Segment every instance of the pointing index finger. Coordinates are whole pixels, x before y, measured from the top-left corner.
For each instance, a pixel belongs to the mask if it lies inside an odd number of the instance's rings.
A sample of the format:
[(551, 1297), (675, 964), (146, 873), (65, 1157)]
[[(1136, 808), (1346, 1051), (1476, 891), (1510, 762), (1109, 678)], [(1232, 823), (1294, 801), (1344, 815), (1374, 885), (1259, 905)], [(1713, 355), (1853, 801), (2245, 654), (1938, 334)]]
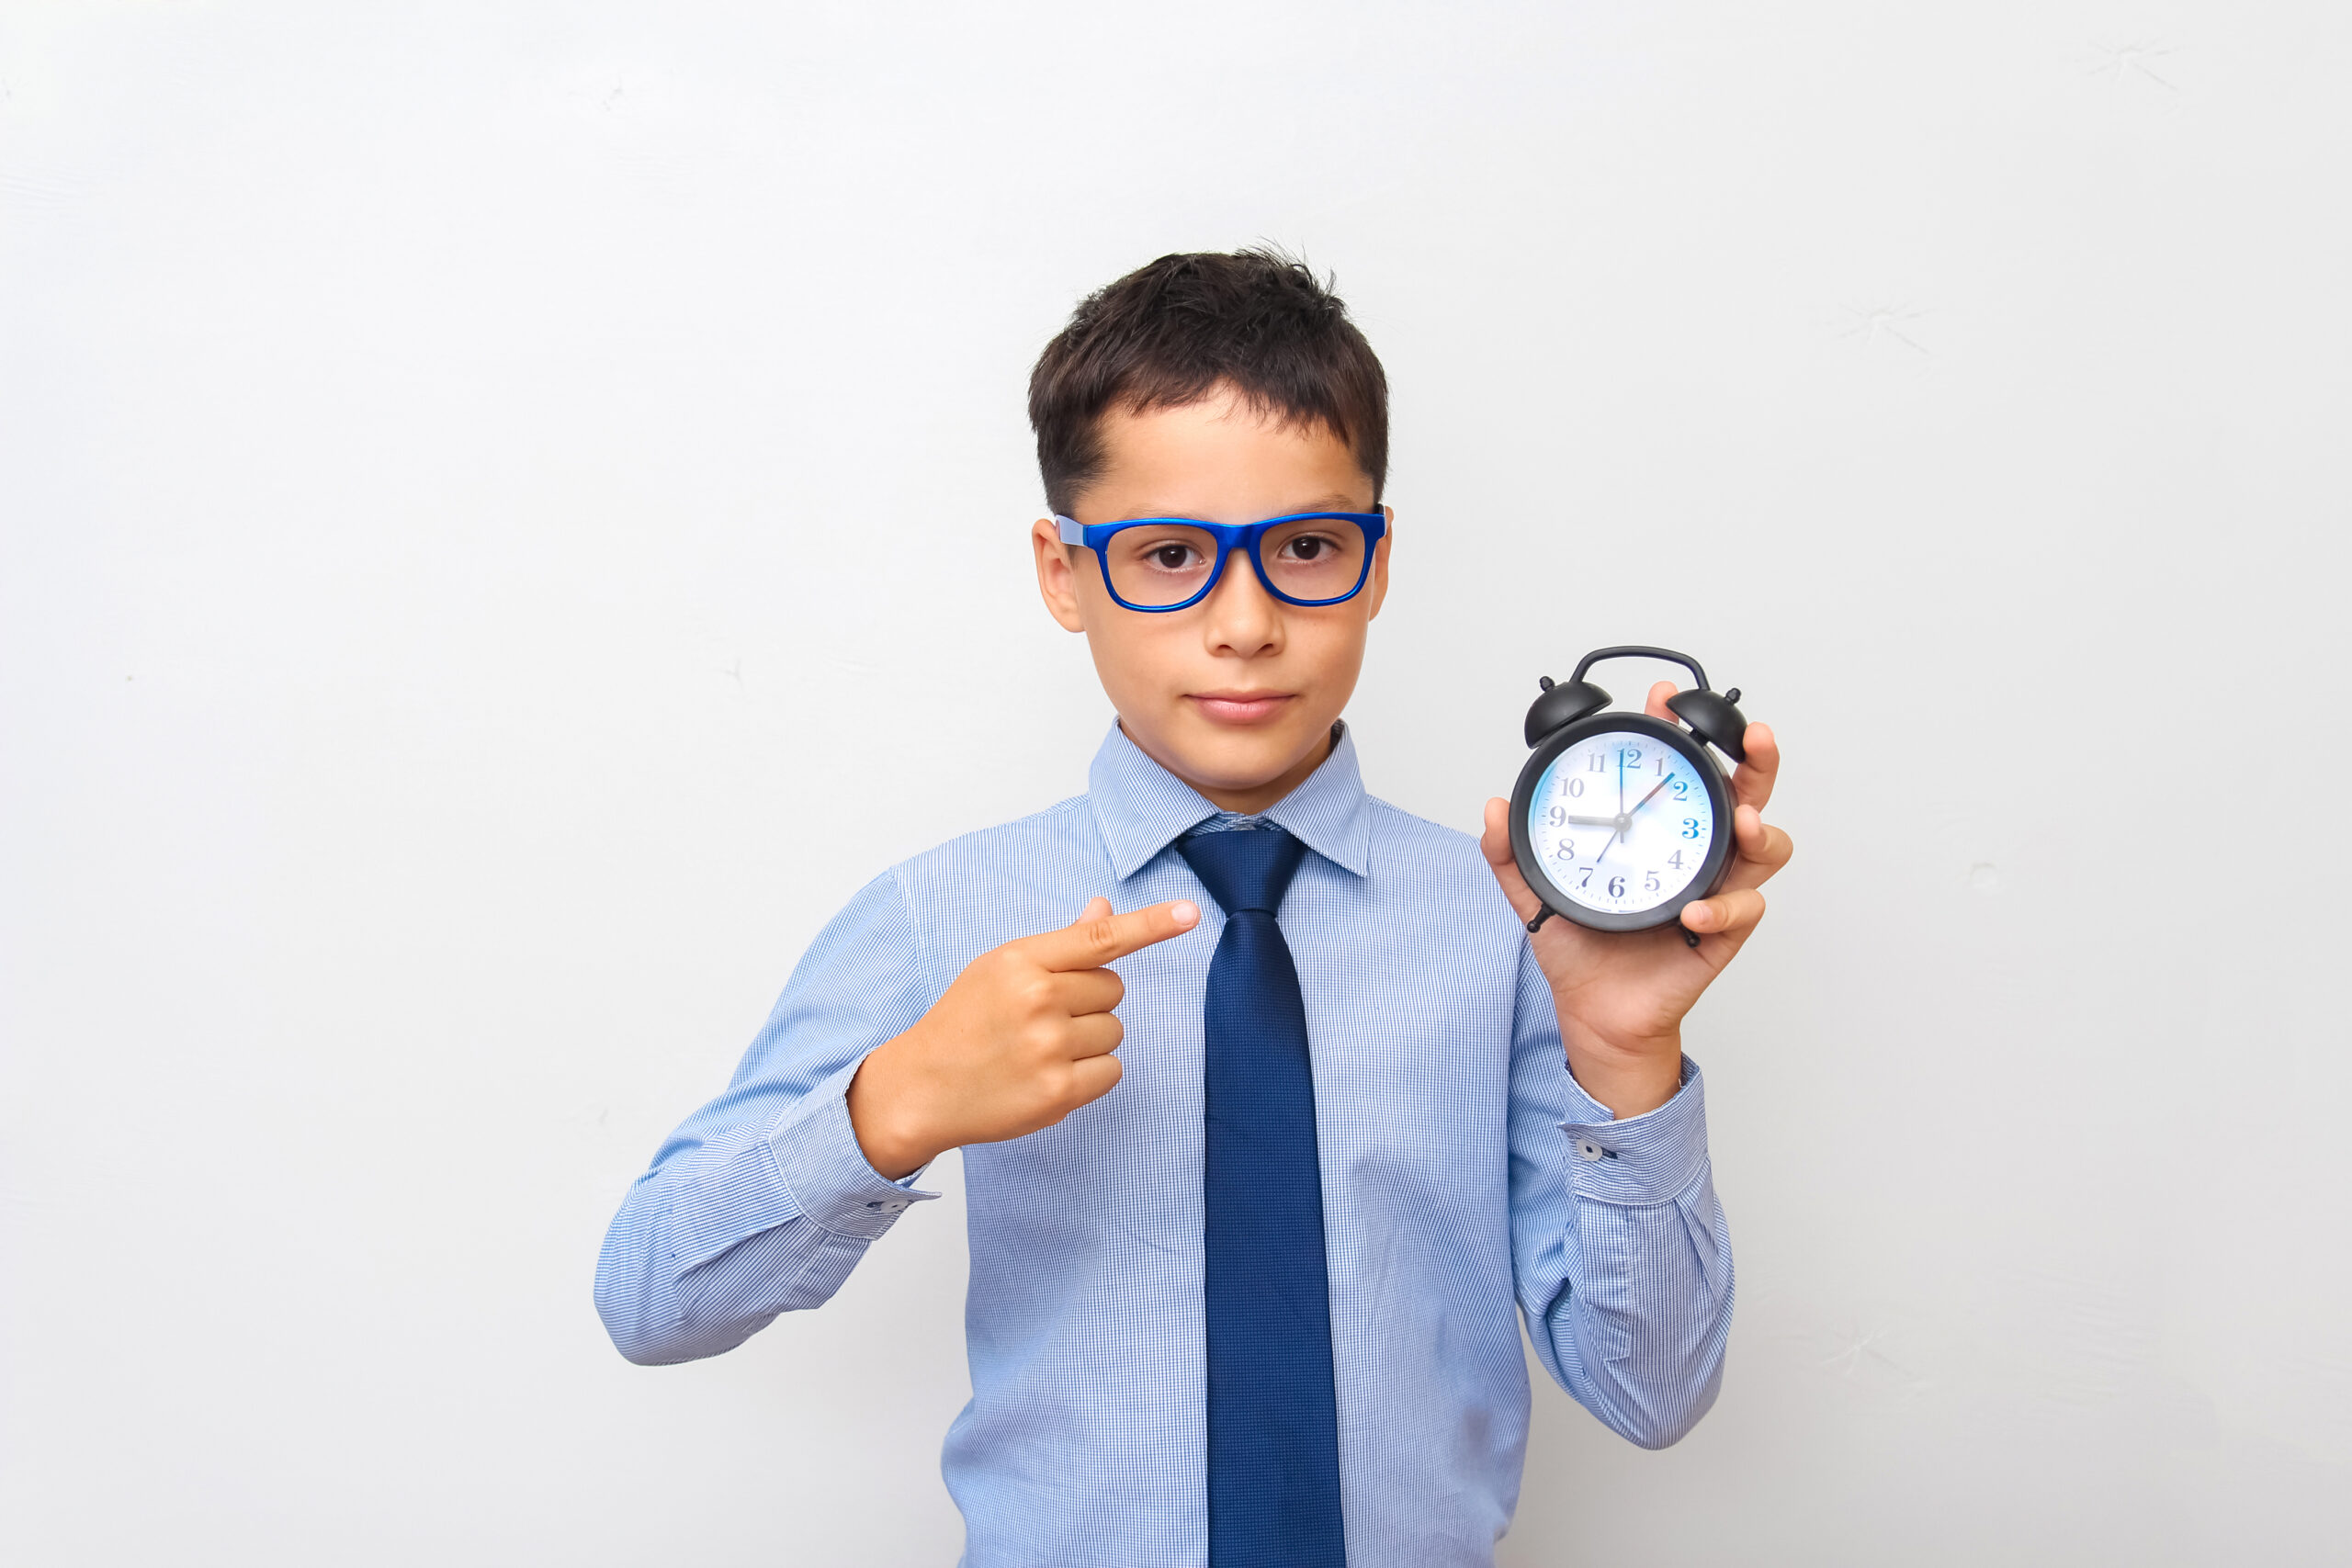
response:
[(1142, 948), (1182, 934), (1199, 924), (1201, 911), (1191, 900), (1179, 899), (1117, 914), (1096, 914), (1092, 908), (1071, 926), (1027, 939), (1033, 956), (1048, 970), (1069, 971), (1097, 968)]

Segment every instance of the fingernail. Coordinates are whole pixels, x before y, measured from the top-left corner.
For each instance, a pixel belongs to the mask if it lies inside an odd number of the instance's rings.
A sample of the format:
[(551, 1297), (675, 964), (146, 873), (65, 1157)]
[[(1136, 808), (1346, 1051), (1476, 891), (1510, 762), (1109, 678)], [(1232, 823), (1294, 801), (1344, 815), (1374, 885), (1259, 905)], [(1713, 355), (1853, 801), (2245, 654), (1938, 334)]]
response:
[(1189, 926), (1198, 922), (1200, 912), (1196, 905), (1189, 900), (1179, 900), (1173, 905), (1170, 914), (1180, 926)]

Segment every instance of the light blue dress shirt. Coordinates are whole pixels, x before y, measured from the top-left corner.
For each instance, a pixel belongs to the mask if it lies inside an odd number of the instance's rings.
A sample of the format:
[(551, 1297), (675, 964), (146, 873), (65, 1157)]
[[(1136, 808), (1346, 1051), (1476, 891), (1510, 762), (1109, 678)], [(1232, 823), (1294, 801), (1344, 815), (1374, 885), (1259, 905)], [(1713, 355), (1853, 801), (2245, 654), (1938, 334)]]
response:
[[(844, 1093), (865, 1054), (917, 1022), (969, 960), (1001, 942), (1069, 924), (1097, 892), (1121, 910), (1184, 897), (1201, 905), (1200, 927), (1115, 963), (1126, 987), (1121, 1084), (1050, 1129), (964, 1150), (971, 1259), (966, 1319), (973, 1395), (946, 1435), (943, 1471), (967, 1522), (967, 1568), (1199, 1568), (1206, 1560), (1202, 1095), (1204, 987), (1224, 917), (1171, 845), (1221, 814), (1114, 728), (1091, 765), (1089, 794), (914, 857), (860, 891), (807, 952), (725, 1093), (686, 1120), (625, 1197), (598, 1263), (595, 1301), (617, 1348), (633, 1361), (671, 1364), (728, 1351), (784, 1312), (820, 1307), (910, 1205), (933, 1195), (878, 1176), (860, 1155)], [(1298, 971), (1310, 1035), (1329, 1273), (1344, 1527), (1351, 1568), (1487, 1565), (1518, 1499), (1530, 1405), (1518, 1314), (1545, 1368), (1597, 1418), (1645, 1447), (1674, 1442), (1713, 1402), (1733, 1305), (1732, 1256), (1706, 1154), (1702, 1080), (1687, 1059), (1678, 1096), (1646, 1115), (1616, 1122), (1568, 1074), (1551, 993), (1474, 840), (1367, 796), (1345, 732), (1323, 766), (1265, 815), (1310, 849), (1278, 915)]]

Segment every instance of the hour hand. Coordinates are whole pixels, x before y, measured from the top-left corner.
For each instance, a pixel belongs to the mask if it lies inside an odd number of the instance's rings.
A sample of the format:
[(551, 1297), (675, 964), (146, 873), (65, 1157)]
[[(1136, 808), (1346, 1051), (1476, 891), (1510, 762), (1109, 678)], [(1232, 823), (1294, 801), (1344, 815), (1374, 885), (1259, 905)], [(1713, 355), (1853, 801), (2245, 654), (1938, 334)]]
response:
[(1570, 825), (1616, 827), (1620, 826), (1622, 818), (1612, 816), (1583, 816), (1570, 815), (1566, 818), (1566, 822)]

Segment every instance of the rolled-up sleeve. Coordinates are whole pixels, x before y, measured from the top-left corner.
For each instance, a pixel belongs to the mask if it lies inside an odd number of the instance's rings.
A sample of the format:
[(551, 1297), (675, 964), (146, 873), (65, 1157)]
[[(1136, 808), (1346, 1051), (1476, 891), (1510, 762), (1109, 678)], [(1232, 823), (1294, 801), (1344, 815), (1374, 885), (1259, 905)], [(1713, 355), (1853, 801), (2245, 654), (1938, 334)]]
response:
[(1584, 1092), (1567, 1069), (1551, 991), (1530, 953), (1524, 956), (1517, 1001), (1510, 1114), (1512, 1235), (1517, 1288), (1532, 1341), (1547, 1370), (1587, 1409), (1619, 1434), (1645, 1448), (1664, 1447), (1683, 1437), (1710, 1408), (1718, 1392), (1733, 1304), (1734, 1280), (1727, 1226), (1713, 1190), (1707, 1149), (1703, 1079), (1687, 1056), (1676, 1096), (1648, 1113), (1621, 1121)]
[(849, 1121), (845, 1092), (866, 1054), (918, 1021), (938, 995), (895, 874), (887, 874), (862, 890), (811, 943), (725, 1092), (695, 1112), (668, 1138), (628, 1193), (607, 1234), (596, 1270), (594, 1303), (617, 1348), (633, 1362), (665, 1364), (707, 1358), (735, 1348), (783, 1312), (819, 1306), (833, 1295), (868, 1247), (912, 1204), (936, 1195), (880, 1177), (865, 1158)]

